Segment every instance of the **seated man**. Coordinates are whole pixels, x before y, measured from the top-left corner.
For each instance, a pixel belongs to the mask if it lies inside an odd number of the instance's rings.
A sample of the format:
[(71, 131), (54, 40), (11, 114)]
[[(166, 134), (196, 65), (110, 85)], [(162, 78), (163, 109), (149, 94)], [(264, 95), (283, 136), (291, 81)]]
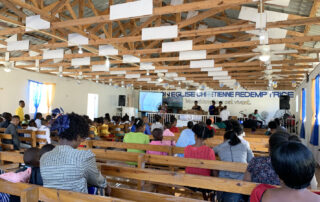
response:
[(253, 117), (251, 113), (248, 117), (248, 119), (244, 121), (243, 126), (245, 128), (251, 128), (252, 131), (256, 131), (257, 125), (257, 121), (252, 119), (254, 118)]
[(227, 109), (227, 105), (226, 107), (225, 105), (220, 113), (220, 118), (223, 120), (221, 121), (225, 121), (229, 120), (230, 113)]
[(11, 134), (12, 136), (12, 141), (8, 140), (3, 140), (3, 143), (8, 144), (13, 144), (14, 148), (14, 150), (19, 150), (20, 148), (20, 143), (18, 131), (18, 127), (20, 120), (19, 116), (15, 115), (12, 118), (10, 125), (6, 128), (5, 133), (6, 134)]
[(201, 106), (198, 105), (198, 101), (194, 101), (194, 107), (193, 105), (192, 110), (202, 111), (200, 110), (202, 110)]

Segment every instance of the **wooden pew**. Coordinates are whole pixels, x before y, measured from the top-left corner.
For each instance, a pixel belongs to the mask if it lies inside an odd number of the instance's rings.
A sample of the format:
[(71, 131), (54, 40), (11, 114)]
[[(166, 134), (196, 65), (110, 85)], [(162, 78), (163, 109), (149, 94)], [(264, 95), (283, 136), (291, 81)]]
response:
[(89, 202), (93, 201), (104, 202), (129, 202), (130, 200), (121, 199), (117, 198), (107, 197), (95, 195), (91, 195), (82, 193), (67, 191), (63, 190), (51, 189), (39, 186), (29, 184), (21, 183), (12, 183), (4, 180), (0, 180), (0, 192), (5, 193), (12, 195), (20, 196), (22, 202), (35, 202), (42, 201), (51, 202), (66, 201)]
[[(113, 197), (120, 198), (137, 201), (142, 202), (149, 201), (151, 200), (157, 202), (167, 201), (190, 202), (199, 202), (200, 200), (186, 198), (182, 197), (178, 197), (169, 195), (153, 193), (134, 190), (121, 188), (112, 187), (111, 197), (112, 196)], [(0, 152), (0, 160), (5, 161), (7, 161), (17, 163), (23, 163), (23, 155), (15, 152)], [(130, 154), (135, 155), (135, 159), (126, 157), (124, 157), (128, 155), (123, 155), (123, 157), (119, 159), (119, 155), (111, 155), (107, 155), (110, 153), (106, 152), (107, 156), (104, 157), (117, 157), (117, 160), (128, 161), (129, 160), (135, 161), (137, 157), (138, 153), (128, 153), (126, 154)], [(55, 196), (49, 196), (53, 198), (49, 198), (47, 195), (46, 200), (47, 201), (56, 201)], [(114, 151), (110, 151), (114, 154), (116, 154), (113, 152), (120, 153), (115, 151)], [(121, 153), (125, 153), (127, 152), (119, 152)], [(96, 153), (99, 155), (98, 151)], [(0, 185), (1, 187), (1, 183), (0, 181)], [(0, 191), (1, 193), (1, 189), (0, 187)]]
[[(170, 155), (173, 155), (177, 153), (184, 153), (184, 148), (181, 148), (173, 147), (174, 153), (170, 148), (170, 146), (147, 145), (141, 144), (124, 143), (118, 142), (114, 142), (99, 140), (87, 140), (81, 144), (86, 145), (87, 145), (88, 148), (97, 147), (109, 148), (108, 147), (114, 148), (118, 148), (127, 149), (127, 148), (131, 149), (146, 150), (155, 151), (166, 152)], [(252, 143), (254, 144), (250, 144), (252, 150), (254, 151), (267, 153), (268, 152), (268, 148), (267, 144), (261, 143)], [(206, 142), (207, 146), (212, 147), (216, 146), (221, 143), (223, 141), (215, 140), (214, 137), (211, 141), (209, 138)], [(164, 140), (173, 140), (174, 137), (165, 137)]]
[(209, 177), (197, 175), (184, 174), (168, 171), (157, 170), (125, 167), (105, 165), (101, 165), (100, 168), (103, 175), (114, 177), (122, 178), (126, 178), (136, 180), (148, 181), (154, 183), (161, 183), (166, 184), (183, 186), (194, 187), (213, 190), (244, 194), (249, 196), (257, 184), (255, 183), (229, 179), (214, 177)]
[[(30, 142), (31, 146), (33, 147), (37, 147), (37, 142), (40, 146), (47, 143), (47, 141), (46, 140), (41, 138), (37, 138), (37, 135), (45, 135), (45, 131), (37, 131), (21, 129), (18, 129), (18, 133), (29, 134), (32, 136), (30, 137), (19, 137), (19, 140), (22, 141)], [(5, 132), (5, 128), (0, 128), (0, 133), (4, 133)]]

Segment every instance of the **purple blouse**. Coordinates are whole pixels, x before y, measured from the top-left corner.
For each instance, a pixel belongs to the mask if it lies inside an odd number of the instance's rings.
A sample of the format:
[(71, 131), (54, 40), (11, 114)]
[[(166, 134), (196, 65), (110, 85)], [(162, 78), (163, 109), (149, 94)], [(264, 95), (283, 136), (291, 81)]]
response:
[(251, 175), (251, 181), (256, 183), (260, 183), (274, 185), (280, 185), (280, 180), (278, 176), (275, 172), (272, 166), (270, 157), (254, 157), (250, 162), (247, 168), (247, 170)]

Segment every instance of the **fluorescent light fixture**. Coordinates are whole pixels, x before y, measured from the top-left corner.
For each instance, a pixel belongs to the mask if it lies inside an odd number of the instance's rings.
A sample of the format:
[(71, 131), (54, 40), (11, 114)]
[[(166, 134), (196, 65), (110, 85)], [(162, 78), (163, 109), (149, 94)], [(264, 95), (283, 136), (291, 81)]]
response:
[(222, 71), (222, 67), (210, 68), (211, 67), (207, 68), (201, 68), (201, 71), (213, 72)]
[(99, 56), (103, 56), (114, 55), (118, 55), (118, 50), (116, 49), (111, 45), (99, 45)]
[(21, 41), (11, 41), (7, 42), (7, 51), (25, 51), (29, 49), (29, 40), (23, 40)]
[(213, 80), (230, 80), (231, 78), (231, 76), (213, 76)]
[(130, 55), (123, 55), (123, 63), (139, 63), (140, 62), (140, 58)]
[(158, 70), (154, 70), (155, 73), (165, 73), (169, 71), (166, 69), (160, 69)]
[(185, 0), (171, 0), (171, 4), (172, 6), (176, 5), (180, 5), (184, 3), (182, 2)]
[(178, 27), (177, 25), (173, 25), (171, 26), (164, 26), (147, 28), (143, 28), (142, 31), (142, 40), (149, 40), (162, 39), (166, 39), (177, 38), (178, 36)]
[(126, 73), (125, 78), (129, 79), (134, 78), (140, 78), (140, 74), (127, 74)]
[[(258, 9), (256, 8), (254, 8), (242, 6), (238, 18), (242, 20), (245, 20), (253, 22), (257, 22), (258, 18), (257, 20)], [(267, 18), (267, 22), (273, 22), (282, 21), (286, 21), (288, 18), (289, 14), (272, 11), (265, 10), (265, 11)]]
[(27, 16), (26, 19), (26, 32), (31, 31), (43, 29), (50, 29), (50, 22), (49, 22), (45, 20), (41, 19), (40, 15), (36, 15), (32, 16)]
[(47, 50), (43, 52), (43, 59), (62, 59), (64, 56), (64, 50), (62, 49), (58, 49), (54, 50)]
[(153, 13), (153, 0), (140, 0), (138, 1), (137, 1), (125, 3), (113, 5), (110, 6), (110, 20), (135, 17), (148, 15), (152, 15)]
[(171, 77), (178, 77), (178, 74), (173, 72), (171, 73), (166, 73), (166, 77), (170, 78)]
[(151, 81), (147, 81), (147, 83), (156, 84), (159, 82), (157, 81), (153, 81), (149, 80)]
[(17, 34), (15, 34), (9, 37), (10, 38), (5, 39), (6, 42), (10, 42), (17, 41)]
[(104, 72), (105, 72), (109, 71), (109, 67), (106, 67), (106, 65), (92, 65), (91, 69), (92, 69), (93, 72), (101, 72), (99, 71)]
[(126, 74), (126, 71), (110, 71), (110, 74), (113, 75), (121, 75)]
[(200, 60), (198, 61), (191, 61), (190, 64), (190, 68), (205, 68), (214, 67), (214, 60)]
[(185, 51), (179, 52), (179, 60), (191, 60), (206, 59), (207, 55), (206, 50), (201, 50), (197, 51)]
[(208, 76), (219, 77), (224, 76), (228, 76), (228, 72), (226, 71), (218, 71), (214, 72), (208, 72)]
[(279, 6), (288, 7), (290, 2), (290, 0), (269, 0), (271, 1), (267, 1), (264, 3), (278, 5)]
[(152, 64), (154, 63), (148, 62), (143, 62), (141, 63), (140, 64), (140, 70), (154, 70), (155, 68), (156, 67)]
[(88, 38), (80, 34), (76, 33), (70, 33), (72, 34), (68, 34), (68, 46), (73, 46), (84, 45), (88, 45), (89, 41)]
[(77, 66), (90, 65), (90, 57), (86, 57), (82, 58), (73, 58), (71, 61), (71, 65), (73, 66)]
[(137, 81), (150, 81), (152, 79), (150, 78), (138, 78)]
[(183, 40), (185, 41), (168, 42), (163, 42), (162, 45), (162, 52), (170, 52), (187, 51), (192, 50), (193, 44), (192, 40)]
[(174, 80), (179, 81), (185, 81), (187, 79), (184, 77), (175, 77)]

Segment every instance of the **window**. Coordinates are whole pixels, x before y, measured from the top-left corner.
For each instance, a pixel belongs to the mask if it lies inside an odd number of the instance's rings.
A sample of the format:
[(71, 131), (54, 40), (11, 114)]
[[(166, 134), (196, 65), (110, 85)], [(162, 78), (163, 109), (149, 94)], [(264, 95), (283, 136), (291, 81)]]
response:
[(301, 138), (305, 138), (305, 124), (304, 126), (306, 119), (306, 92), (304, 88), (302, 89), (301, 98), (301, 103), (300, 118), (301, 122), (300, 135)]
[(320, 88), (319, 75), (313, 80), (312, 87), (312, 106), (313, 114), (312, 119), (313, 127), (310, 139), (310, 144), (317, 146), (319, 145), (319, 111), (320, 93)]
[(296, 95), (296, 112), (299, 112), (299, 97), (300, 96)]
[(87, 110), (87, 114), (92, 121), (93, 119), (98, 117), (98, 94), (88, 94), (88, 99)]
[(38, 82), (29, 80), (29, 111), (32, 115), (38, 112), (45, 114), (49, 114), (51, 111), (52, 104), (55, 88), (55, 84), (51, 84)]

